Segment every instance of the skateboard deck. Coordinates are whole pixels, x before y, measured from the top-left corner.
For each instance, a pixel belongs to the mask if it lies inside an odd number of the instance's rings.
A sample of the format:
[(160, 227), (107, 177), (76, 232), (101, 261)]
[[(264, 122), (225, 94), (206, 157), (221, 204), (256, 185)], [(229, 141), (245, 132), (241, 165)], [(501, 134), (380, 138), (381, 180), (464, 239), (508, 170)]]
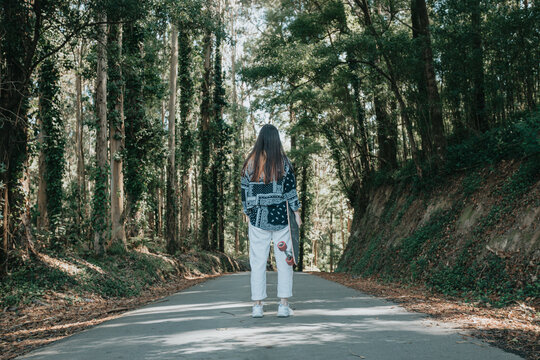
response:
[(295, 265), (298, 265), (299, 253), (299, 227), (294, 214), (287, 200), (286, 202), (287, 208), (288, 222), (290, 238), (292, 246), (292, 254)]

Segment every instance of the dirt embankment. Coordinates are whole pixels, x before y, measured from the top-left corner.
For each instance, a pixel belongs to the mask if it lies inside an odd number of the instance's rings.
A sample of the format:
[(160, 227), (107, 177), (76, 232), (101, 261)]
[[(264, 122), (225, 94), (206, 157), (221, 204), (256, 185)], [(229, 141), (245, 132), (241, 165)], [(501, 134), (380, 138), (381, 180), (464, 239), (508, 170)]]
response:
[(336, 271), (343, 274), (327, 274), (334, 280), (376, 295), (385, 296), (402, 303), (409, 309), (424, 312), (443, 320), (456, 322), (464, 328), (475, 330), (474, 334), (504, 348), (521, 354), (530, 359), (538, 359), (540, 335), (540, 272), (540, 165), (535, 156), (521, 161), (511, 160), (502, 161), (495, 165), (468, 170), (439, 181), (423, 192), (408, 181), (374, 187), (369, 191), (363, 208), (355, 214), (349, 241)]
[(453, 296), (457, 295), (496, 306), (503, 306), (519, 300), (536, 302), (540, 291), (540, 164), (533, 161), (502, 161), (498, 165), (483, 168), (457, 175), (433, 186), (429, 191), (415, 191), (405, 181), (395, 185), (384, 185), (369, 191), (367, 205), (362, 216), (356, 216), (353, 221), (350, 239), (338, 266), (338, 272), (348, 272), (365, 276), (374, 276), (383, 280), (425, 285), (430, 289)]

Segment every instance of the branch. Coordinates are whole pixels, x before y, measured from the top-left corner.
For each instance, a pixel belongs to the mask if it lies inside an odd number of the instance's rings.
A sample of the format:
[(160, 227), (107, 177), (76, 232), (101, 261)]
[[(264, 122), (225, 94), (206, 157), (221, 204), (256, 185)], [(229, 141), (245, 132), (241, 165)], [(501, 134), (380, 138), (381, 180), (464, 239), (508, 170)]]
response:
[(30, 75), (33, 71), (42, 61), (58, 52), (74, 37), (80, 33), (83, 29), (87, 27), (100, 25), (105, 24), (125, 24), (130, 22), (119, 21), (115, 22), (111, 21), (99, 22), (91, 22), (89, 21), (79, 26), (68, 35), (64, 39), (61, 44), (57, 46), (53, 49), (43, 55), (34, 62), (30, 68)]

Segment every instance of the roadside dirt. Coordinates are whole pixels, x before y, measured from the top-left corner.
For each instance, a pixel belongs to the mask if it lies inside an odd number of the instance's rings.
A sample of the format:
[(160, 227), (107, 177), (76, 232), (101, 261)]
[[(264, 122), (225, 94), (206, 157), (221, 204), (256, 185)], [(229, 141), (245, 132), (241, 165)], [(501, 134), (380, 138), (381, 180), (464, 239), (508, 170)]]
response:
[(130, 298), (107, 299), (91, 294), (85, 295), (48, 291), (38, 300), (29, 305), (13, 309), (3, 309), (0, 320), (0, 359), (12, 359), (36, 348), (74, 334), (87, 328), (118, 317), (127, 311), (137, 308), (205, 281), (223, 275), (204, 275), (196, 277), (179, 277), (169, 282), (150, 288), (139, 296)]
[(408, 310), (427, 314), (438, 321), (451, 323), (464, 330), (461, 334), (465, 341), (477, 338), (510, 352), (517, 354), (529, 360), (540, 360), (540, 299), (531, 299), (526, 303), (518, 303), (511, 306), (500, 308), (494, 308), (478, 303), (466, 303), (462, 299), (452, 298), (442, 295), (433, 293), (422, 287), (411, 287), (396, 283), (380, 283), (373, 279), (359, 277), (354, 275), (342, 273), (310, 272), (310, 273), (355, 289), (396, 302)]

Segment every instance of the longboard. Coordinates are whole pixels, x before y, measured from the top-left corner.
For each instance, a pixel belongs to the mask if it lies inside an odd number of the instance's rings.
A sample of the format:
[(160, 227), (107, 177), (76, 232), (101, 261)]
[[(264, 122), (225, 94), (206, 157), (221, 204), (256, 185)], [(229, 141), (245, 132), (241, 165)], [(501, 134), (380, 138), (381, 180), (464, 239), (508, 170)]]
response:
[(299, 255), (299, 227), (294, 214), (287, 200), (286, 202), (287, 208), (288, 222), (290, 238), (292, 245), (292, 254), (295, 265), (298, 265)]

